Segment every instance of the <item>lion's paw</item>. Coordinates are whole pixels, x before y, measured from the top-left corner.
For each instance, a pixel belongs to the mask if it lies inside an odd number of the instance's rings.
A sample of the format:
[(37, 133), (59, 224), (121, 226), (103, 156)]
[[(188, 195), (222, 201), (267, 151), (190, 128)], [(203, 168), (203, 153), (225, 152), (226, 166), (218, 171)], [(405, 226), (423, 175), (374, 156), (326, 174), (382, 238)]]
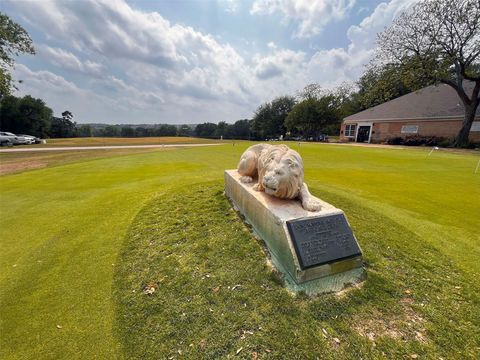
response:
[(262, 191), (263, 189), (260, 183), (258, 183), (253, 186), (253, 190), (258, 191)]
[(252, 177), (248, 176), (244, 176), (240, 177), (240, 182), (245, 183), (251, 183), (253, 181)]
[(314, 200), (307, 200), (302, 202), (302, 206), (305, 210), (313, 212), (319, 211), (321, 209), (321, 205), (318, 201)]

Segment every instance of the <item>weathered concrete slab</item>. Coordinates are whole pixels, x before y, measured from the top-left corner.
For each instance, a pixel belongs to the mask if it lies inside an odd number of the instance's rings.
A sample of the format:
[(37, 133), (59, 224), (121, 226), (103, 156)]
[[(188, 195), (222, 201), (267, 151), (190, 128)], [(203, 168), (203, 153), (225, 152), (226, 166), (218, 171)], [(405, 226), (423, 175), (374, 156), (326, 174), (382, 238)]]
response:
[[(236, 170), (225, 170), (225, 193), (255, 231), (265, 242), (270, 252), (273, 264), (284, 276), (287, 287), (295, 292), (304, 291), (309, 295), (328, 292), (336, 292), (343, 289), (349, 284), (361, 282), (365, 277), (365, 273), (360, 249), (353, 234), (345, 229), (351, 230), (343, 211), (322, 200), (318, 199), (322, 206), (321, 210), (317, 212), (311, 212), (302, 208), (300, 202), (294, 200), (290, 201), (278, 199), (264, 193), (253, 190), (253, 183), (247, 184), (240, 182), (240, 176)], [(305, 231), (301, 240), (292, 238), (287, 226), (288, 222), (292, 232), (292, 224), (303, 224), (310, 229)], [(336, 248), (334, 256), (328, 250), (332, 247)], [(295, 236), (299, 237), (298, 228)]]

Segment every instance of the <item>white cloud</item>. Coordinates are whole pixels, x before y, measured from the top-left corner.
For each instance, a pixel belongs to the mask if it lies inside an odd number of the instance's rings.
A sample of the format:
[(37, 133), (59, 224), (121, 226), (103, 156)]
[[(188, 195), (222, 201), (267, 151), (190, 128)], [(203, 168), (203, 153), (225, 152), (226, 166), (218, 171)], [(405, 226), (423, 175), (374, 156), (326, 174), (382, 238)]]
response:
[[(174, 123), (203, 121), (203, 117), (212, 116), (212, 112), (217, 112), (223, 116), (220, 120), (224, 119), (229, 113), (228, 106), (221, 106), (210, 111), (199, 111), (200, 104), (194, 100), (185, 100), (185, 98), (178, 98), (166, 103), (156, 92), (146, 91), (136, 88), (113, 76), (93, 80), (94, 88), (85, 89), (80, 87), (60, 76), (45, 70), (35, 71), (22, 64), (17, 64), (14, 74), (15, 78), (24, 81), (19, 86), (18, 96), (28, 95), (45, 100), (48, 106), (54, 110), (54, 114), (58, 116), (66, 109), (70, 110), (74, 115), (74, 120), (81, 123), (88, 122), (126, 123), (163, 122)], [(184, 121), (185, 117), (190, 117), (192, 121)], [(236, 111), (241, 112), (237, 107)]]
[(397, 15), (419, 0), (392, 0), (388, 3), (380, 3), (374, 10), (372, 14), (364, 18), (360, 24), (351, 26), (346, 34), (351, 41), (351, 42), (349, 51), (353, 51), (357, 48), (361, 49), (375, 47), (376, 34), (384, 30), (385, 27), (388, 26)]
[(326, 88), (334, 88), (342, 83), (357, 80), (364, 70), (364, 65), (368, 63), (371, 55), (371, 49), (361, 49), (353, 53), (342, 48), (333, 48), (335, 49), (322, 50), (315, 53), (309, 61), (307, 68), (309, 82), (317, 82)]
[(125, 83), (124, 81), (113, 76), (108, 76), (107, 78), (93, 80), (98, 85), (102, 85), (109, 90), (107, 96), (102, 94), (98, 87), (96, 92), (81, 88), (63, 77), (48, 71), (43, 70), (39, 71), (34, 71), (22, 64), (18, 64), (15, 69), (15, 78), (22, 80), (22, 84), (19, 86), (21, 95), (25, 94), (29, 94), (35, 97), (42, 98), (49, 96), (47, 103), (50, 106), (58, 113), (67, 108), (74, 110), (76, 114), (80, 114), (83, 118), (88, 117), (89, 112), (95, 107), (109, 108), (111, 112), (116, 109), (127, 110), (135, 109), (158, 108), (163, 103), (163, 99), (156, 93), (148, 91), (142, 91)]
[(59, 48), (55, 48), (45, 45), (37, 45), (36, 48), (38, 54), (54, 65), (64, 69), (76, 72), (98, 77), (105, 73), (105, 68), (102, 64), (88, 60), (83, 62), (76, 56), (72, 53), (63, 49)]
[(80, 88), (75, 84), (58, 75), (48, 71), (34, 71), (22, 64), (17, 64), (15, 68), (14, 75), (16, 79), (23, 80), (19, 87), (18, 96), (29, 95), (44, 100), (49, 107), (53, 109), (55, 115), (59, 117), (62, 111), (69, 110), (73, 112), (75, 121), (92, 122), (102, 118), (105, 121), (109, 121), (117, 104), (113, 99)]
[(288, 22), (293, 21), (298, 22), (299, 24), (294, 36), (300, 38), (307, 38), (319, 34), (329, 22), (341, 20), (352, 8), (356, 0), (256, 0), (253, 4), (250, 10), (251, 14), (269, 15), (278, 12), (282, 14), (284, 19)]
[(337, 48), (321, 50), (314, 54), (310, 60), (308, 66), (308, 77), (311, 82), (320, 82), (324, 87), (331, 88), (340, 84), (346, 81), (354, 81), (358, 79), (364, 71), (364, 67), (372, 57), (376, 44), (376, 35), (392, 22), (395, 16), (419, 0), (393, 0), (388, 3), (382, 3), (377, 6), (371, 14), (363, 19), (359, 25), (352, 25), (348, 30), (347, 35), (350, 41), (348, 48)]
[(71, 45), (74, 49), (80, 52), (85, 51), (110, 57), (125, 58), (134, 58), (140, 61), (151, 62), (159, 66), (168, 67), (177, 62), (184, 60), (181, 55), (176, 52), (174, 43), (177, 38), (175, 28), (166, 20), (157, 13), (144, 13), (133, 9), (124, 2), (119, 0), (105, 1), (92, 0), (67, 2), (46, 0), (41, 2), (13, 2), (13, 4), (31, 24), (42, 30), (48, 38)]
[[(238, 97), (243, 97), (246, 86), (239, 86), (247, 83), (252, 75), (247, 73), (243, 58), (228, 44), (221, 44), (208, 34), (203, 34), (190, 27), (181, 25), (173, 25), (156, 12), (144, 12), (132, 8), (122, 1), (101, 1), (91, 0), (79, 2), (47, 1), (43, 2), (13, 2), (12, 5), (20, 11), (22, 16), (56, 42), (62, 42), (64, 46), (71, 46), (84, 57), (102, 58), (110, 67), (117, 66), (127, 73), (139, 75), (144, 71), (149, 75), (129, 79), (134, 85), (152, 87), (155, 82), (164, 84), (164, 87), (173, 87), (180, 91), (191, 85), (198, 90), (186, 89), (185, 95), (195, 96), (204, 92), (214, 98), (232, 94)], [(73, 52), (48, 46), (40, 46), (41, 55), (56, 65), (66, 69), (91, 74), (99, 74), (105, 72), (101, 64), (92, 60), (81, 61)]]
[(48, 71), (38, 71), (36, 72), (31, 70), (26, 66), (18, 63), (15, 67), (14, 74), (15, 78), (22, 81), (21, 89), (26, 89), (35, 96), (42, 97), (43, 91), (58, 94), (68, 94), (71, 96), (78, 96), (85, 93), (73, 83), (60, 76)]
[(218, 0), (219, 5), (224, 9), (224, 11), (231, 13), (234, 13), (238, 11), (240, 7), (240, 1), (242, 0)]
[(271, 55), (265, 56), (256, 55), (253, 59), (256, 64), (255, 69), (255, 74), (259, 80), (265, 80), (284, 75), (290, 75), (295, 72), (301, 72), (301, 69), (304, 65), (305, 53), (301, 52), (297, 52), (287, 49), (282, 49), (280, 50), (275, 50)]

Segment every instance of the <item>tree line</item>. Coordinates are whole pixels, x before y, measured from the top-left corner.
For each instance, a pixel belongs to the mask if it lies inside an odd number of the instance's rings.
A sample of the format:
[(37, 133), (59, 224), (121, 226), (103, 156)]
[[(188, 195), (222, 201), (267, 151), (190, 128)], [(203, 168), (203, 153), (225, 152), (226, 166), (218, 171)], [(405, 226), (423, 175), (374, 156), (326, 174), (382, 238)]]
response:
[(177, 126), (166, 124), (156, 124), (148, 127), (131, 125), (95, 125), (83, 124), (78, 127), (79, 131), (77, 136), (86, 137), (92, 136), (95, 137), (150, 137), (173, 136), (179, 136), (180, 130)]

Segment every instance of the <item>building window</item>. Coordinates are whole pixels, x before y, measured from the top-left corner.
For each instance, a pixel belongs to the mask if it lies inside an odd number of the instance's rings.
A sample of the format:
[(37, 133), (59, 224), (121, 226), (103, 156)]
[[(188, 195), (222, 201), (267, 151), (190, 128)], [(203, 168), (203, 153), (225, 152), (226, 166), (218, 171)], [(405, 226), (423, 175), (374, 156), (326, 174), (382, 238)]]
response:
[(356, 126), (355, 124), (347, 124), (345, 127), (345, 137), (353, 137), (355, 136), (355, 132)]
[(414, 134), (418, 133), (418, 130), (419, 126), (417, 125), (403, 125), (401, 129), (401, 133), (404, 134)]

